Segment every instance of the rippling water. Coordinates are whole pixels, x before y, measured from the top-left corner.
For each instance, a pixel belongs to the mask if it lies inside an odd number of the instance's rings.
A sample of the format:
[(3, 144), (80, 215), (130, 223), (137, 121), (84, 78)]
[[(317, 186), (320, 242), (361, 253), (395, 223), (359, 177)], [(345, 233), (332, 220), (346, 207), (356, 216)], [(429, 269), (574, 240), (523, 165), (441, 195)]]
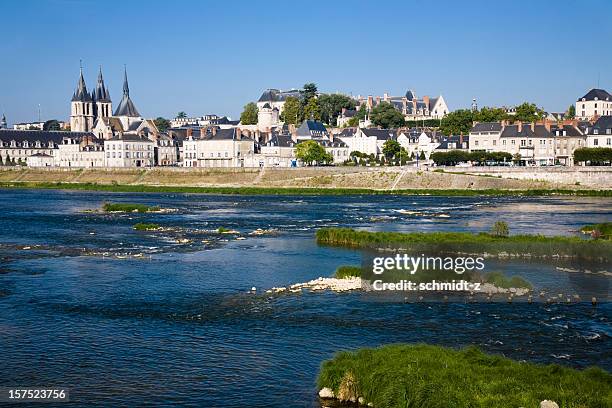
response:
[[(596, 364), (612, 370), (610, 303), (561, 305), (374, 302), (360, 293), (342, 294), (321, 293), (272, 297), (246, 293), (253, 286), (264, 289), (331, 275), (339, 264), (359, 264), (362, 255), (357, 251), (316, 246), (313, 232), (323, 226), (347, 226), (372, 230), (421, 231), (483, 231), (499, 218), (508, 221), (513, 232), (573, 235), (581, 225), (612, 219), (612, 200), (603, 198), (383, 197), (313, 197), (233, 196), (0, 190), (0, 386), (54, 385), (72, 388), (71, 399), (79, 406), (134, 406), (147, 405), (308, 407), (318, 406), (315, 383), (319, 364), (339, 350), (397, 342), (425, 342), (457, 347), (470, 344), (518, 359), (583, 367)], [(600, 299), (609, 296), (610, 277), (555, 270), (555, 266), (521, 262), (512, 262), (491, 266), (527, 277), (536, 287), (568, 292), (577, 285), (600, 288)], [(178, 210), (167, 214), (107, 214), (83, 212), (98, 207), (105, 201), (139, 202)], [(131, 229), (136, 222), (154, 222), (166, 228), (159, 232), (142, 232)], [(258, 228), (279, 230), (274, 235), (256, 236), (248, 234)], [(218, 227), (238, 230), (241, 236), (215, 233)]]

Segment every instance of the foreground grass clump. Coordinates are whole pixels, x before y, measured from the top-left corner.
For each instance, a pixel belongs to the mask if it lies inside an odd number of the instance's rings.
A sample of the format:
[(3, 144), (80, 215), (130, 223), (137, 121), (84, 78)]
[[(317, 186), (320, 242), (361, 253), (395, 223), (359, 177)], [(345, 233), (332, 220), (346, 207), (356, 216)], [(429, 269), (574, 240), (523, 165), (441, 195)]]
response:
[(604, 239), (612, 240), (612, 222), (608, 222), (604, 223), (594, 224), (587, 225), (581, 228), (581, 232), (590, 234), (594, 237)]
[(148, 206), (143, 204), (127, 203), (115, 203), (105, 202), (102, 207), (104, 212), (137, 212), (142, 213), (155, 211), (159, 211), (160, 208), (157, 206)]
[(345, 400), (361, 398), (375, 407), (453, 408), (492, 407), (501, 408), (538, 407), (542, 400), (554, 400), (560, 407), (577, 408), (585, 407), (594, 408), (612, 407), (612, 375), (599, 368), (590, 368), (582, 371), (555, 365), (542, 365), (514, 361), (504, 357), (484, 354), (475, 347), (459, 350), (421, 344), (413, 345), (397, 344), (371, 349), (367, 348), (352, 352), (339, 352), (334, 358), (323, 363), (318, 378), (318, 388), (330, 388), (336, 397)]
[(161, 228), (158, 224), (150, 223), (138, 223), (133, 226), (134, 230), (145, 231), (152, 231), (157, 230)]
[(572, 237), (533, 235), (496, 236), (486, 233), (452, 232), (431, 232), (425, 233), (419, 232), (411, 233), (359, 231), (347, 228), (322, 228), (317, 231), (316, 237), (319, 244), (360, 248), (399, 248), (414, 251), (455, 254), (459, 253), (481, 255), (485, 253), (491, 256), (509, 256), (560, 257), (604, 261), (608, 261), (612, 254), (612, 241), (598, 240), (585, 240), (578, 237)]
[(346, 265), (338, 267), (335, 273), (335, 278), (342, 279), (348, 278), (351, 277), (360, 277), (362, 273), (362, 268), (358, 266), (355, 266)]

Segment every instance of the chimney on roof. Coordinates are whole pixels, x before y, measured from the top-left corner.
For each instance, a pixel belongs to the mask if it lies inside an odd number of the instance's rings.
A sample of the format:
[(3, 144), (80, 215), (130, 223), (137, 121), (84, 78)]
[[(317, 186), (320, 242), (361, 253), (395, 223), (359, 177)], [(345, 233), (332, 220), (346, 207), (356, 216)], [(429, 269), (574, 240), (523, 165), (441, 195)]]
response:
[(383, 96), (384, 101), (387, 102), (389, 98), (388, 94), (386, 91)]
[(402, 97), (402, 112), (403, 114), (407, 114), (407, 103), (408, 101), (406, 97)]
[(376, 105), (379, 105), (380, 104), (380, 100), (381, 100), (380, 96), (376, 96)]
[(501, 120), (500, 123), (501, 126), (504, 127), (507, 125), (507, 121), (505, 120)]
[(413, 114), (416, 114), (417, 108), (417, 100), (413, 98), (412, 100), (413, 110)]
[(550, 132), (551, 128), (551, 122), (547, 120), (544, 121), (544, 126), (546, 129), (546, 130)]
[(517, 122), (518, 129), (518, 133), (521, 133), (522, 131), (522, 122), (520, 121)]
[(193, 131), (194, 130), (190, 127), (189, 129), (188, 127), (186, 134), (188, 138), (192, 137)]
[(236, 140), (240, 140), (242, 135), (240, 128), (235, 128), (235, 136)]
[(367, 100), (367, 106), (370, 110), (373, 106), (373, 99), (372, 95), (368, 95)]
[(535, 124), (536, 123), (532, 122), (530, 124), (531, 131), (533, 132), (535, 129)]
[(217, 126), (213, 126), (211, 129), (212, 136), (215, 136), (217, 132)]
[(430, 100), (429, 96), (423, 96), (423, 101), (425, 105), (426, 108), (429, 109), (429, 106)]

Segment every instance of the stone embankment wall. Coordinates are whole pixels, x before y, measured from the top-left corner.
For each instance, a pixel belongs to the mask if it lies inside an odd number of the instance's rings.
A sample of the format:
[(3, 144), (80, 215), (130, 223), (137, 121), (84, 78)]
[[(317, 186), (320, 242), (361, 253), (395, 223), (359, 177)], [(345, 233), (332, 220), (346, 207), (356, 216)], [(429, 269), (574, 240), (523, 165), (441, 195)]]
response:
[(448, 172), (460, 172), (469, 174), (480, 175), (500, 176), (507, 179), (536, 180), (572, 185), (576, 185), (576, 183), (594, 188), (605, 189), (612, 188), (612, 167), (605, 167), (571, 167), (567, 168), (559, 167), (529, 167), (515, 168), (493, 167), (449, 168), (444, 169)]

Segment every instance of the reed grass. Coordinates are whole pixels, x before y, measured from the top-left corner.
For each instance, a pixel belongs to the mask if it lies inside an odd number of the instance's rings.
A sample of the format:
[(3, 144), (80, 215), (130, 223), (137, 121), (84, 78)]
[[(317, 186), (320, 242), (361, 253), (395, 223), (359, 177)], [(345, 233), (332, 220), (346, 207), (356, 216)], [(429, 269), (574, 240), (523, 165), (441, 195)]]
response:
[(138, 223), (133, 226), (133, 229), (141, 231), (152, 231), (157, 230), (161, 228), (158, 224), (150, 223)]
[(596, 367), (578, 370), (557, 365), (544, 365), (516, 361), (496, 355), (488, 355), (473, 347), (458, 350), (425, 344), (395, 344), (380, 347), (341, 352), (322, 364), (317, 382), (319, 389), (326, 387), (345, 399), (363, 397), (366, 403), (371, 403), (376, 407), (445, 408), (498, 408), (539, 407), (542, 400), (552, 400), (564, 408), (602, 408), (612, 406), (612, 375)]
[(131, 203), (118, 203), (104, 202), (101, 209), (105, 212), (137, 212), (142, 213), (156, 211), (160, 209), (158, 206), (148, 206), (143, 204)]
[(608, 261), (612, 256), (612, 242), (604, 240), (586, 240), (579, 237), (575, 237), (532, 235), (516, 235), (505, 237), (496, 236), (486, 233), (452, 232), (417, 232), (411, 233), (359, 231), (347, 228), (322, 228), (317, 231), (316, 235), (317, 243), (323, 245), (340, 246), (358, 248), (381, 248), (401, 249), (432, 254), (446, 253), (453, 254), (487, 255), (494, 257), (550, 257), (571, 258), (600, 261)]

